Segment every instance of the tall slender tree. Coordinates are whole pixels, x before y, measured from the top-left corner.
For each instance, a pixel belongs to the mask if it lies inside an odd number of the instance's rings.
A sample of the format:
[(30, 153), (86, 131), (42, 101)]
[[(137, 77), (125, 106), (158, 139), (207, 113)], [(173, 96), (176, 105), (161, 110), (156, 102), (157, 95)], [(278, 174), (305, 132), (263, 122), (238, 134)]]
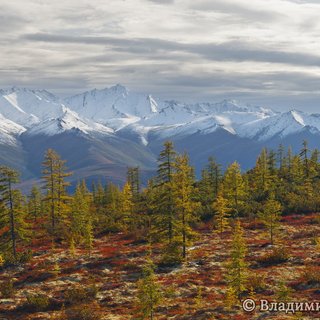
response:
[(229, 292), (233, 292), (236, 296), (236, 297), (240, 298), (241, 293), (247, 289), (248, 270), (248, 266), (245, 259), (247, 251), (247, 248), (244, 236), (244, 232), (239, 219), (237, 219), (233, 231), (232, 246), (230, 255), (230, 259), (227, 264), (227, 281), (229, 289)]
[(236, 162), (235, 162), (229, 166), (226, 171), (224, 176), (223, 185), (223, 195), (229, 202), (230, 208), (233, 209), (233, 214), (236, 215), (241, 211), (241, 207), (243, 206), (246, 195), (246, 190), (243, 178), (241, 174), (240, 165)]
[(0, 211), (0, 229), (5, 230), (2, 234), (1, 246), (5, 250), (10, 248), (15, 261), (17, 260), (17, 241), (26, 239), (28, 235), (28, 228), (25, 220), (24, 201), (22, 194), (19, 190), (15, 189), (14, 185), (19, 182), (19, 173), (11, 168), (4, 166), (0, 166), (0, 204), (1, 202)]
[(50, 209), (51, 231), (54, 236), (57, 231), (57, 228), (61, 228), (63, 225), (63, 220), (68, 209), (68, 205), (71, 200), (66, 191), (66, 188), (71, 184), (65, 180), (73, 173), (66, 172), (65, 162), (67, 161), (61, 159), (59, 155), (52, 149), (48, 149), (45, 155), (45, 158), (42, 164), (43, 166), (43, 176), (44, 184), (43, 188), (45, 189), (46, 194), (44, 199), (48, 204)]
[(141, 190), (140, 189), (140, 176), (139, 167), (128, 167), (127, 172), (127, 181), (129, 184), (134, 198), (138, 198), (139, 195)]
[(308, 147), (308, 143), (305, 139), (303, 142), (303, 146), (299, 154), (303, 162), (304, 168), (304, 175), (307, 180), (309, 177), (310, 170), (309, 169), (309, 155), (310, 151)]
[(161, 290), (160, 286), (157, 281), (157, 277), (154, 271), (155, 267), (151, 259), (149, 257), (143, 268), (143, 277), (139, 280), (138, 285), (138, 305), (141, 317), (141, 319), (148, 319), (153, 320), (155, 317), (155, 310), (160, 303), (162, 294), (161, 295)]
[(173, 143), (167, 140), (164, 144), (164, 149), (160, 152), (158, 169), (157, 182), (157, 189), (158, 205), (156, 215), (156, 220), (157, 226), (161, 233), (165, 232), (169, 245), (172, 241), (174, 236), (174, 224), (176, 219), (174, 209), (174, 205), (172, 193), (172, 179), (174, 171), (174, 164), (176, 156), (176, 152), (174, 150)]
[(212, 157), (210, 157), (207, 165), (202, 171), (201, 175), (201, 179), (198, 184), (199, 186), (199, 191), (200, 199), (202, 206), (203, 215), (208, 216), (212, 215), (212, 203), (216, 198), (220, 189), (222, 181), (221, 165), (216, 162)]
[(195, 201), (195, 195), (197, 191), (194, 186), (195, 184), (194, 170), (189, 164), (189, 157), (186, 154), (177, 156), (174, 165), (175, 171), (172, 178), (172, 194), (174, 202), (174, 206), (177, 217), (177, 228), (182, 237), (182, 256), (184, 260), (186, 257), (186, 249), (188, 244), (188, 240), (192, 238), (193, 233), (191, 225), (193, 223), (197, 220), (197, 211), (201, 204)]
[(265, 224), (269, 231), (271, 244), (274, 244), (274, 236), (278, 229), (281, 216), (282, 208), (280, 203), (274, 199), (273, 193), (265, 203), (263, 207), (263, 211), (259, 214), (261, 221)]
[(131, 231), (135, 231), (137, 224), (137, 218), (134, 214), (134, 210), (133, 193), (131, 187), (131, 185), (127, 182), (124, 186), (122, 192), (122, 209), (124, 228)]
[(33, 219), (34, 224), (35, 224), (42, 213), (43, 209), (42, 202), (42, 196), (40, 191), (37, 185), (34, 185), (31, 190), (30, 194), (28, 197), (28, 207), (29, 217), (30, 215)]
[(227, 199), (224, 198), (221, 192), (220, 192), (217, 197), (213, 204), (213, 208), (216, 212), (215, 219), (216, 227), (220, 234), (221, 237), (222, 233), (230, 227), (228, 221), (228, 213), (230, 210), (228, 207), (228, 203)]

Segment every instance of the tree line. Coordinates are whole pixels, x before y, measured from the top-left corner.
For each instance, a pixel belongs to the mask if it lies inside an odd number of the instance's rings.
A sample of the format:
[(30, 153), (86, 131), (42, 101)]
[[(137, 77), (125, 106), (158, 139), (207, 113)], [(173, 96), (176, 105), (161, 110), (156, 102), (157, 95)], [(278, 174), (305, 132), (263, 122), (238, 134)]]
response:
[(186, 260), (188, 249), (196, 235), (195, 226), (202, 221), (212, 220), (216, 229), (221, 233), (230, 228), (232, 219), (239, 217), (246, 217), (263, 222), (269, 230), (270, 242), (273, 243), (281, 215), (287, 213), (303, 213), (320, 211), (320, 167), (318, 150), (309, 150), (308, 143), (304, 141), (301, 150), (298, 154), (293, 154), (291, 148), (286, 149), (281, 144), (277, 151), (263, 149), (257, 159), (254, 168), (242, 173), (239, 163), (235, 162), (228, 166), (223, 173), (221, 166), (213, 158), (209, 158), (208, 163), (202, 171), (201, 178), (197, 180), (187, 154), (177, 154), (171, 141), (166, 141), (159, 155), (157, 174), (150, 180), (145, 188), (141, 187), (139, 167), (128, 168), (126, 182), (122, 188), (110, 182), (105, 185), (98, 183), (93, 184), (90, 191), (84, 180), (78, 183), (73, 194), (67, 193), (68, 179), (72, 173), (67, 170), (65, 161), (52, 149), (47, 150), (42, 165), (42, 186), (34, 185), (29, 195), (25, 196), (16, 186), (19, 181), (19, 173), (13, 169), (5, 166), (0, 166), (0, 252), (5, 261), (18, 262), (31, 240), (42, 234), (50, 237), (53, 243), (67, 243), (71, 248), (84, 247), (90, 255), (95, 237), (102, 234), (117, 232), (125, 232), (150, 242), (163, 244), (162, 260), (164, 264), (174, 264)]

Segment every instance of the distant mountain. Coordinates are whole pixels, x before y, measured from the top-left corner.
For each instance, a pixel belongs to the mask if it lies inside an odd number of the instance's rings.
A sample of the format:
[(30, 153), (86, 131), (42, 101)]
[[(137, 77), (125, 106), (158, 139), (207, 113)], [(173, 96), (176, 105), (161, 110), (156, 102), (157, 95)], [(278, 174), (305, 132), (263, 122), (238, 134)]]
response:
[(50, 147), (55, 148), (68, 162), (70, 169), (74, 171), (74, 181), (81, 178), (94, 179), (107, 179), (120, 183), (124, 182), (126, 166), (140, 165), (144, 178), (150, 176), (156, 167), (158, 154), (164, 141), (168, 139), (173, 140), (178, 151), (187, 151), (198, 173), (210, 155), (215, 156), (224, 166), (237, 159), (244, 169), (253, 165), (256, 156), (264, 146), (274, 147), (281, 142), (292, 145), (293, 149), (299, 150), (303, 138), (309, 138), (312, 147), (320, 147), (320, 114), (307, 114), (297, 110), (281, 113), (268, 108), (243, 104), (233, 100), (226, 100), (216, 103), (197, 103), (191, 104), (170, 100), (162, 100), (147, 94), (134, 93), (119, 84), (110, 88), (89, 91), (66, 99), (62, 99), (45, 90), (32, 90), (14, 87), (8, 90), (0, 90), (0, 162), (18, 168), (26, 179), (37, 179), (40, 174), (40, 168), (45, 150)]

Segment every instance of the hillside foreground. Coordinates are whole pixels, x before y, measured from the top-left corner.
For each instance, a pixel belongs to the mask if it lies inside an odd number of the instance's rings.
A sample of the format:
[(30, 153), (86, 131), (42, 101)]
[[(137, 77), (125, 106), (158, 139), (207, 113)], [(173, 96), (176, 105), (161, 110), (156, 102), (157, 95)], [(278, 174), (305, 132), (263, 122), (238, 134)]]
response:
[[(38, 237), (32, 242), (31, 250), (35, 253), (30, 261), (22, 265), (4, 268), (0, 272), (1, 293), (0, 300), (0, 319), (78, 319), (80, 312), (82, 319), (95, 319), (116, 320), (137, 319), (137, 281), (141, 277), (142, 267), (150, 250), (147, 243), (135, 240), (134, 236), (119, 234), (103, 235), (95, 239), (94, 248), (90, 257), (86, 251), (80, 249), (70, 252), (70, 248), (62, 243), (55, 248), (46, 237)], [(320, 319), (320, 312), (260, 312), (259, 307), (253, 312), (244, 312), (239, 301), (227, 308), (225, 269), (228, 258), (232, 232), (227, 231), (220, 235), (213, 227), (211, 223), (204, 223), (197, 227), (198, 236), (192, 247), (188, 249), (187, 260), (181, 266), (171, 267), (160, 267), (156, 269), (157, 281), (161, 287), (162, 295), (161, 302), (155, 313), (155, 319), (204, 319)], [(249, 283), (253, 291), (243, 295), (242, 300), (249, 297), (256, 301), (263, 299), (270, 301), (311, 302), (319, 302), (320, 292), (320, 248), (318, 238), (320, 226), (318, 213), (307, 215), (290, 215), (282, 217), (277, 244), (273, 246), (269, 244), (267, 230), (261, 225), (247, 219), (241, 221), (244, 228), (248, 252), (246, 259), (249, 265)], [(152, 258), (156, 265), (160, 255), (160, 248), (154, 245)]]

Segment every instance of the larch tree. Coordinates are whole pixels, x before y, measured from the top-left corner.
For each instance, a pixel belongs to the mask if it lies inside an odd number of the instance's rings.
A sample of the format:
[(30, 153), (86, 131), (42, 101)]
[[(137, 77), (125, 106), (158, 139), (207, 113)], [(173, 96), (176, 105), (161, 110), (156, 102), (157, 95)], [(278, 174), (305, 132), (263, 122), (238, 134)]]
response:
[(37, 185), (33, 185), (33, 186), (30, 193), (28, 197), (28, 211), (30, 218), (31, 216), (35, 225), (37, 221), (37, 220), (40, 216), (41, 215), (43, 210), (42, 201), (42, 197), (41, 192), (38, 187)]
[(244, 236), (244, 232), (239, 219), (237, 219), (234, 226), (232, 240), (231, 250), (230, 254), (230, 258), (226, 266), (227, 268), (227, 274), (228, 292), (232, 292), (238, 298), (240, 298), (241, 294), (247, 289), (248, 269), (247, 263), (245, 259), (247, 251), (247, 248)]
[(319, 156), (319, 151), (318, 149), (314, 149), (311, 154), (310, 161), (309, 160), (309, 165), (310, 177), (313, 179), (318, 179), (320, 173)]
[(86, 186), (85, 181), (79, 182), (76, 188), (75, 193), (72, 199), (70, 221), (70, 247), (76, 246), (74, 245), (84, 244), (90, 257), (92, 251), (94, 238), (93, 229), (94, 221), (92, 213), (92, 205), (93, 199), (92, 195), (89, 191)]
[(235, 162), (229, 166), (226, 171), (224, 176), (223, 185), (223, 196), (227, 199), (231, 209), (233, 210), (234, 215), (238, 215), (241, 210), (242, 205), (243, 206), (246, 195), (246, 190), (242, 175), (241, 173), (240, 166), (237, 162)]
[(284, 164), (285, 156), (285, 149), (283, 145), (281, 144), (280, 144), (277, 151), (277, 160), (280, 172), (280, 175), (284, 174), (283, 173), (283, 169), (285, 162)]
[(219, 192), (222, 180), (221, 166), (212, 158), (214, 157), (209, 157), (208, 163), (206, 167), (202, 171), (201, 175), (201, 179), (198, 184), (199, 186), (199, 191), (200, 199), (202, 204), (203, 214), (209, 216), (212, 212), (212, 204)]
[(145, 194), (144, 190), (141, 189), (140, 172), (140, 171), (139, 167), (129, 167), (127, 170), (127, 182), (130, 185), (132, 193), (133, 211), (133, 215), (136, 219), (135, 223), (135, 227), (137, 230), (141, 230), (145, 228), (146, 226), (146, 217), (147, 211), (146, 213), (147, 207), (146, 209), (145, 203), (146, 199), (145, 198), (146, 194)]
[(277, 231), (279, 227), (279, 223), (281, 216), (282, 211), (282, 207), (280, 203), (276, 200), (275, 201), (274, 196), (273, 193), (265, 203), (263, 207), (263, 211), (259, 214), (259, 216), (261, 220), (268, 229), (269, 230), (270, 240), (271, 244), (274, 244), (274, 238)]
[(275, 177), (275, 176), (277, 173), (277, 153), (273, 150), (272, 149), (267, 152), (267, 159), (268, 167), (271, 177)]
[(123, 219), (124, 229), (132, 231), (135, 231), (137, 223), (137, 219), (135, 215), (134, 214), (134, 210), (133, 193), (131, 187), (131, 186), (127, 181), (124, 186), (122, 192), (122, 205), (121, 209), (123, 217)]
[(268, 160), (268, 154), (266, 149), (263, 149), (256, 162), (256, 166), (253, 170), (253, 178), (255, 186), (255, 192), (260, 197), (266, 194), (267, 191), (269, 191), (272, 183), (272, 179), (269, 165)]
[(182, 256), (184, 260), (186, 257), (186, 250), (188, 243), (192, 237), (194, 233), (192, 230), (191, 224), (195, 222), (198, 219), (197, 212), (201, 204), (195, 201), (195, 195), (197, 191), (195, 187), (194, 188), (195, 183), (194, 170), (190, 165), (188, 156), (185, 154), (177, 156), (174, 164), (175, 170), (172, 177), (172, 193), (177, 220), (177, 227), (178, 231), (181, 235), (182, 241)]
[(88, 192), (86, 188), (84, 190), (82, 183), (78, 183), (74, 194), (72, 200), (70, 208), (70, 231), (69, 235), (71, 243), (73, 240), (74, 245), (78, 245), (83, 241), (85, 233), (87, 223), (89, 222), (89, 216), (90, 204), (88, 200), (87, 194)]
[(298, 155), (295, 155), (294, 157), (293, 155), (290, 173), (290, 180), (291, 188), (293, 189), (302, 184), (304, 180), (305, 171), (303, 163), (301, 159)]
[(140, 174), (139, 167), (128, 167), (127, 170), (127, 182), (129, 183), (133, 196), (134, 199), (139, 197), (140, 191)]
[(124, 226), (123, 220), (122, 205), (122, 201), (123, 197), (122, 190), (119, 189), (119, 187), (112, 183), (108, 183), (105, 189), (105, 204), (100, 214), (100, 219), (102, 219), (102, 225), (104, 230), (122, 230)]
[(220, 234), (221, 237), (222, 233), (230, 227), (228, 220), (228, 213), (230, 210), (227, 199), (224, 198), (221, 192), (220, 192), (217, 197), (212, 206), (216, 213), (215, 216), (215, 221), (216, 227)]
[(17, 242), (20, 240), (26, 240), (29, 233), (27, 224), (25, 218), (25, 201), (20, 191), (14, 188), (14, 185), (19, 182), (19, 173), (11, 168), (1, 165), (0, 170), (0, 230), (2, 230), (1, 235), (1, 246), (3, 251), (11, 250), (14, 260), (17, 261)]
[(167, 238), (168, 244), (171, 244), (175, 234), (175, 223), (176, 219), (174, 209), (174, 205), (172, 191), (172, 179), (174, 171), (174, 165), (176, 154), (173, 147), (173, 143), (167, 140), (164, 144), (164, 149), (160, 153), (158, 160), (159, 164), (157, 174), (157, 200), (158, 204), (156, 209), (155, 220), (156, 228), (160, 236)]
[(292, 168), (293, 156), (293, 152), (291, 146), (289, 146), (287, 152), (286, 156), (283, 159), (283, 172), (285, 173), (284, 176), (288, 181), (291, 181), (292, 179)]
[(304, 177), (306, 179), (310, 178), (309, 177), (310, 170), (309, 165), (309, 155), (310, 151), (308, 147), (308, 143), (305, 139), (303, 142), (303, 146), (299, 154), (303, 163)]
[(148, 319), (153, 320), (155, 317), (155, 310), (159, 305), (161, 301), (161, 290), (160, 286), (157, 281), (157, 278), (154, 271), (155, 267), (153, 263), (149, 257), (143, 268), (143, 274), (142, 278), (138, 282), (138, 306), (140, 314), (142, 319)]
[(44, 199), (48, 204), (50, 211), (51, 232), (54, 237), (59, 229), (60, 232), (63, 226), (64, 226), (63, 221), (69, 208), (68, 209), (71, 198), (67, 195), (66, 188), (71, 184), (65, 180), (72, 174), (70, 172), (66, 172), (66, 168), (65, 165), (66, 161), (61, 159), (59, 155), (52, 149), (48, 149), (45, 155), (45, 158), (42, 164), (43, 168), (43, 176), (44, 184), (43, 188), (45, 189), (46, 194)]

